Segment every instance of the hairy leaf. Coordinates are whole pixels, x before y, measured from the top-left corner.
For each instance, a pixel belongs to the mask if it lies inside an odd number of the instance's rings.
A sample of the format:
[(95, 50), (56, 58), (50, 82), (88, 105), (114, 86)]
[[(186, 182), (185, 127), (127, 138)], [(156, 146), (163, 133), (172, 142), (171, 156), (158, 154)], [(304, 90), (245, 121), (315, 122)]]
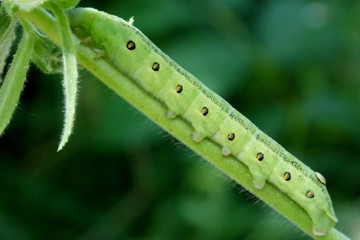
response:
[(60, 143), (57, 151), (61, 150), (68, 140), (70, 135), (71, 135), (75, 117), (76, 102), (77, 94), (77, 82), (78, 74), (77, 70), (76, 53), (68, 20), (64, 10), (60, 8), (57, 4), (51, 3), (49, 5), (50, 10), (54, 13), (55, 16), (58, 21), (58, 27), (57, 31), (61, 34), (61, 38), (63, 54), (63, 63), (64, 69), (63, 74), (64, 76), (63, 85), (65, 97), (65, 119), (63, 131)]
[[(3, 73), (4, 67), (12, 46), (15, 39), (15, 34), (16, 20), (7, 15), (4, 8), (2, 6), (0, 9), (0, 63), (0, 77)], [(1, 80), (0, 78), (0, 82), (1, 84)]]
[(6, 76), (3, 84), (0, 90), (0, 136), (8, 124), (18, 103), (23, 86), (26, 78), (26, 74), (29, 67), (29, 63), (32, 49), (33, 45), (33, 41), (32, 37), (25, 33), (22, 38), (9, 70)]

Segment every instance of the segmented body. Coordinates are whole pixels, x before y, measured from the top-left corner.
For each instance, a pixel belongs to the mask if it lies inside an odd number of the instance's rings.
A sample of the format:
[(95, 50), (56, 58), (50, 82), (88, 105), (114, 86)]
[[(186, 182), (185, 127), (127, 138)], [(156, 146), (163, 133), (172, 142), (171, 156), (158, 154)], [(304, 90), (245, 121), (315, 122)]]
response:
[(189, 122), (194, 127), (193, 140), (200, 143), (204, 138), (208, 138), (222, 146), (222, 154), (226, 156), (232, 155), (248, 167), (253, 177), (253, 185), (259, 189), (263, 188), (267, 180), (290, 197), (306, 210), (313, 222), (313, 234), (318, 235), (324, 235), (334, 226), (337, 221), (330, 198), (325, 186), (325, 178), (319, 173), (315, 172), (288, 152), (277, 143), (261, 131), (252, 123), (223, 99), (208, 88), (192, 75), (183, 69), (160, 50), (145, 36), (136, 28), (132, 24), (121, 19), (93, 9), (75, 9), (69, 14), (72, 27), (77, 28), (79, 38), (91, 37), (94, 49), (99, 49), (103, 51), (111, 64), (168, 107), (169, 111), (165, 114), (170, 118), (180, 116)]

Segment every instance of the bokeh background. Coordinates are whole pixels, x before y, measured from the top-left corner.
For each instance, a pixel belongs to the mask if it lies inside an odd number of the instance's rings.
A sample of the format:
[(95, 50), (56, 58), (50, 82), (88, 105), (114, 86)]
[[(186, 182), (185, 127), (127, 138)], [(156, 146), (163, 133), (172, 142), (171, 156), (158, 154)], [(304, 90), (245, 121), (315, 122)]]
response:
[[(44, 75), (32, 66), (18, 109), (10, 125), (0, 140), (0, 239), (247, 239), (309, 239), (290, 223), (248, 193), (205, 161), (180, 144), (85, 71), (81, 71), (79, 99), (74, 133), (63, 151), (56, 152), (63, 124), (63, 96), (60, 75)], [(327, 178), (329, 191), (339, 220), (338, 228), (355, 239), (360, 239), (360, 101), (360, 3), (356, 1), (331, 1), (270, 0), (266, 1), (234, 0), (156, 0), (91, 1), (83, 0), (80, 5), (96, 8), (127, 19), (135, 15), (135, 25), (171, 57), (226, 99), (260, 128), (315, 170), (319, 171)]]

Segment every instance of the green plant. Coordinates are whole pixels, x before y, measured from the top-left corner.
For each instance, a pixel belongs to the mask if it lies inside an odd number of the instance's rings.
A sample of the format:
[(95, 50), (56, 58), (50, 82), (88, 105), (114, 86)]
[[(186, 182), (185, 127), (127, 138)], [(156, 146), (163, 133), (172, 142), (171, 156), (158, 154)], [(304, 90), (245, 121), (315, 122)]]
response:
[[(283, 203), (291, 201), (287, 196), (272, 186), (268, 186), (262, 190), (258, 190), (251, 185), (252, 179), (248, 169), (233, 159), (230, 164), (225, 162), (230, 160), (223, 157), (216, 157), (220, 149), (215, 143), (205, 139), (202, 145), (195, 144), (189, 136), (193, 130), (186, 122), (180, 119), (169, 121), (162, 113), (167, 109), (155, 99), (149, 98), (146, 92), (133, 83), (127, 77), (120, 73), (106, 61), (94, 53), (91, 48), (78, 44), (78, 39), (73, 43), (67, 18), (61, 7), (71, 6), (66, 4), (61, 6), (51, 1), (39, 3), (35, 2), (29, 5), (18, 4), (14, 1), (5, 1), (4, 5), (9, 13), (15, 15), (21, 23), (25, 31), (24, 36), (1, 90), (0, 98), (3, 99), (2, 114), (1, 131), (5, 128), (8, 123), (15, 108), (21, 92), (31, 52), (24, 50), (29, 49), (34, 45), (44, 49), (47, 44), (52, 50), (57, 47), (42, 38), (28, 21), (45, 33), (52, 41), (60, 46), (63, 52), (65, 104), (65, 120), (64, 131), (59, 149), (63, 147), (71, 133), (75, 110), (77, 87), (77, 75), (75, 54), (80, 64), (84, 66), (111, 88), (165, 129), (219, 168), (266, 202), (295, 222), (310, 235), (311, 223), (308, 216), (300, 207), (283, 204), (279, 205), (276, 203)], [(45, 7), (52, 11), (57, 21), (45, 11), (41, 7)], [(327, 237), (331, 238), (339, 233), (334, 229)], [(10, 18), (8, 26), (13, 26), (15, 20)], [(37, 53), (41, 51), (34, 48), (33, 52)], [(5, 49), (9, 49), (10, 44), (6, 44)]]

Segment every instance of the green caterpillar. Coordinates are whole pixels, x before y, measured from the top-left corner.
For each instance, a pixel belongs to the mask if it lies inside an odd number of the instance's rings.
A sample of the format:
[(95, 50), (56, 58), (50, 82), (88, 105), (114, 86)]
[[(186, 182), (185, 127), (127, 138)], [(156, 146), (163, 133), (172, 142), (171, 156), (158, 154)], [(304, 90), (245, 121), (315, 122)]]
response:
[(72, 10), (69, 15), (71, 25), (78, 37), (95, 49), (101, 50), (112, 65), (168, 107), (167, 118), (183, 117), (194, 129), (192, 137), (194, 141), (201, 142), (203, 138), (208, 138), (222, 146), (222, 155), (227, 156), (232, 155), (247, 166), (252, 174), (254, 187), (262, 190), (267, 180), (299, 204), (309, 215), (313, 223), (313, 234), (319, 236), (325, 235), (338, 221), (335, 215), (330, 197), (325, 186), (326, 182), (324, 177), (319, 173), (314, 171), (293, 156), (277, 143), (261, 131), (252, 123), (223, 99), (205, 86), (197, 79), (179, 66), (159, 49), (145, 36), (136, 28), (132, 26), (132, 21), (127, 22), (120, 18), (89, 8), (78, 8)]

